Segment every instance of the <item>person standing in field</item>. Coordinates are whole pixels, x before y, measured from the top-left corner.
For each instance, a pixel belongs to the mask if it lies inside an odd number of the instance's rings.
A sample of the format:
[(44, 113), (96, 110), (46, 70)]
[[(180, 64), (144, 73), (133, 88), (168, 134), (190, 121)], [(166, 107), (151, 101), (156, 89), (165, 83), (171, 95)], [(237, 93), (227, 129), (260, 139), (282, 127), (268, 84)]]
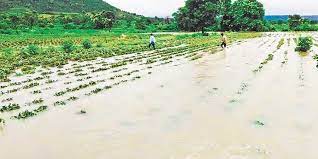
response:
[(223, 34), (225, 33), (221, 33), (221, 46), (222, 48), (226, 48), (227, 46), (227, 37)]
[(156, 40), (153, 34), (151, 34), (150, 37), (150, 41), (149, 48), (153, 47), (154, 51), (156, 49), (155, 42), (156, 44)]

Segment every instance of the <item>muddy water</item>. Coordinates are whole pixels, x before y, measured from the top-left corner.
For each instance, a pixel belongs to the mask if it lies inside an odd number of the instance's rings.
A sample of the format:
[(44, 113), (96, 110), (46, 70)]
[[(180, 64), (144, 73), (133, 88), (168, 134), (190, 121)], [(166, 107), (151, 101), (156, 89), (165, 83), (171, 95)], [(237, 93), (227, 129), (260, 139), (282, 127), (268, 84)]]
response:
[[(19, 158), (30, 159), (67, 159), (71, 158), (84, 159), (141, 159), (208, 159), (212, 158), (223, 159), (279, 159), (283, 158), (294, 159), (304, 158), (309, 159), (316, 159), (318, 154), (315, 150), (318, 140), (316, 136), (318, 129), (317, 123), (318, 99), (315, 95), (318, 88), (318, 71), (315, 67), (316, 63), (311, 56), (318, 51), (316, 47), (308, 56), (302, 57), (293, 51), (295, 47), (293, 39), (288, 46), (287, 40), (295, 36), (291, 34), (277, 33), (263, 38), (248, 40), (232, 46), (226, 50), (213, 54), (204, 53), (203, 58), (192, 62), (180, 60), (178, 64), (168, 65), (154, 68), (151, 74), (139, 80), (124, 84), (95, 96), (84, 97), (77, 101), (65, 107), (55, 108), (37, 117), (24, 121), (10, 121), (2, 132), (0, 138), (0, 157), (6, 159), (15, 159)], [(270, 53), (274, 54), (274, 59), (266, 64), (260, 72), (253, 72)], [(277, 51), (276, 46), (281, 38), (285, 38), (285, 44)], [(87, 114), (81, 115), (77, 113), (81, 109), (86, 110)]]

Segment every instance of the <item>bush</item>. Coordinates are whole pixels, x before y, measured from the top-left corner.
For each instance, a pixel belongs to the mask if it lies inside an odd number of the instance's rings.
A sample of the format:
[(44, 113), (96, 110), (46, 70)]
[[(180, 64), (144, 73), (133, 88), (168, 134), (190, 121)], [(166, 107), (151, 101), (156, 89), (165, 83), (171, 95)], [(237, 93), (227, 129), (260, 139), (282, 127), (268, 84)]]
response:
[(66, 41), (64, 42), (63, 42), (62, 46), (63, 50), (67, 53), (71, 53), (74, 49), (74, 45), (72, 41)]
[(297, 46), (295, 50), (299, 52), (306, 52), (310, 50), (313, 44), (313, 41), (311, 37), (299, 37), (298, 40)]
[(83, 41), (82, 44), (85, 49), (89, 49), (92, 48), (92, 44), (90, 40), (87, 39)]
[(35, 45), (30, 45), (27, 47), (27, 51), (28, 51), (30, 55), (35, 55), (39, 54), (40, 50), (39, 52), (39, 47)]
[(29, 45), (28, 47), (21, 49), (20, 54), (22, 57), (29, 57), (34, 55), (38, 55), (40, 52), (40, 50), (38, 46), (34, 45)]

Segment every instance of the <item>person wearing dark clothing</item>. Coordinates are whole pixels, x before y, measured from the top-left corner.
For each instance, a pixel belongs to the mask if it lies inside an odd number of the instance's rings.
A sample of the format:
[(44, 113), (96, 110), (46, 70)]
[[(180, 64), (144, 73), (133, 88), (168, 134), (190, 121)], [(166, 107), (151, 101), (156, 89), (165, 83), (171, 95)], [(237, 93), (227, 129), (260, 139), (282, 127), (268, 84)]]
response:
[(221, 37), (222, 35), (221, 40), (221, 46), (222, 48), (226, 48), (227, 46), (227, 37), (223, 34), (225, 33), (221, 33)]

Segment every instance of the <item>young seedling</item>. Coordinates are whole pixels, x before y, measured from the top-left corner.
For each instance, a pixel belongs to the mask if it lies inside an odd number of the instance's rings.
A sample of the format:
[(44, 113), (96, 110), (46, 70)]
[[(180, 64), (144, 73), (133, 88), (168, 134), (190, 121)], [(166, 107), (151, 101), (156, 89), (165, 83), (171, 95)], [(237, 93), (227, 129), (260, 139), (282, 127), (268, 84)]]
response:
[(34, 112), (39, 113), (47, 110), (48, 108), (48, 106), (42, 106), (38, 107), (38, 108), (34, 110)]
[(0, 107), (0, 111), (1, 113), (5, 112), (9, 112), (20, 109), (20, 105), (19, 104), (11, 103), (8, 105), (2, 106)]
[(0, 126), (3, 125), (1, 126), (5, 125), (5, 120), (1, 118), (0, 119)]
[(18, 120), (22, 119), (26, 119), (32, 117), (36, 115), (37, 114), (31, 111), (26, 110), (26, 111), (23, 112), (18, 114), (17, 116), (13, 116), (12, 118), (14, 119), (18, 119)]
[(66, 102), (62, 101), (58, 101), (54, 103), (54, 106), (62, 106), (66, 105)]
[(84, 110), (80, 110), (79, 114), (85, 114), (88, 113)]
[(257, 120), (253, 122), (255, 123), (254, 124), (257, 126), (265, 126), (265, 123), (261, 121)]
[(68, 99), (66, 100), (71, 101), (75, 101), (79, 99), (78, 97), (73, 96)]
[(32, 100), (32, 104), (40, 104), (44, 102), (45, 101), (41, 98), (40, 98), (38, 99), (37, 99), (33, 101)]

